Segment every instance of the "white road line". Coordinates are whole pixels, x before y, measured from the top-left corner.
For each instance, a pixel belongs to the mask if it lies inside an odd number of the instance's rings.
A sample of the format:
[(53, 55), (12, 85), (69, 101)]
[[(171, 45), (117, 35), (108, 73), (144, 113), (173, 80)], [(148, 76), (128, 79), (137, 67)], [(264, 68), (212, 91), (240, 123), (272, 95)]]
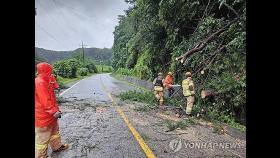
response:
[(83, 80), (85, 79), (83, 79), (73, 85), (72, 86), (61, 93), (58, 95), (61, 96), (69, 90), (79, 83)]

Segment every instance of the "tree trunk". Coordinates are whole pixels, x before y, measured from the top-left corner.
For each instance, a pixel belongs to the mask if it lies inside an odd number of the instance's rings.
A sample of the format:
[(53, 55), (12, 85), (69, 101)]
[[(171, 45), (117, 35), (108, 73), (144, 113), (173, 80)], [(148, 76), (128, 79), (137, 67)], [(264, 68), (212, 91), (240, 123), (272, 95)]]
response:
[(219, 93), (212, 90), (202, 90), (201, 93), (201, 98), (203, 99), (211, 96), (215, 96), (219, 94)]
[(218, 36), (225, 31), (226, 31), (227, 26), (228, 27), (239, 19), (240, 18), (237, 18), (227, 24), (226, 26), (218, 30), (200, 42), (192, 49), (190, 50), (178, 57), (176, 57), (176, 60), (182, 62), (180, 63), (184, 63), (185, 59), (195, 53), (200, 51), (204, 49), (208, 43), (210, 43), (214, 38)]

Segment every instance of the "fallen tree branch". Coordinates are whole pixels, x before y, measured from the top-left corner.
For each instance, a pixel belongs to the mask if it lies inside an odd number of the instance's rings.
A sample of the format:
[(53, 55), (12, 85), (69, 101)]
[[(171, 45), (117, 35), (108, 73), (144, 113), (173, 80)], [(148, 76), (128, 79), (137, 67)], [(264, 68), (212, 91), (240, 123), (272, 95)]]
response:
[(203, 40), (197, 44), (194, 48), (190, 50), (178, 57), (176, 57), (177, 62), (178, 61), (180, 60), (181, 63), (185, 63), (184, 62), (188, 56), (190, 56), (195, 53), (200, 51), (205, 48), (207, 44), (213, 40), (216, 36), (218, 36), (225, 31), (227, 27), (228, 27), (239, 19), (240, 18), (237, 18), (235, 19), (229, 23), (224, 27), (215, 32), (208, 37)]
[(230, 10), (238, 17), (240, 17), (240, 16), (237, 12), (236, 10), (235, 10), (230, 6), (226, 3), (223, 3), (223, 5), (224, 5)]
[(209, 63), (208, 62), (207, 66), (202, 69), (202, 71), (204, 71), (213, 63), (215, 58), (219, 52), (220, 52), (228, 46), (226, 45), (223, 46), (216, 50), (216, 51), (213, 56), (213, 57)]
[[(220, 47), (213, 53), (214, 54), (210, 56), (205, 59), (202, 63), (202, 64), (199, 65), (200, 67), (197, 69), (193, 75), (193, 76), (197, 75), (198, 72), (201, 72), (206, 70), (210, 65), (211, 63), (212, 65), (212, 63), (219, 52), (220, 52), (228, 46), (228, 45), (229, 44), (225, 45), (221, 47)], [(209, 61), (210, 57), (211, 58), (210, 62), (207, 63), (207, 66), (205, 63), (207, 62), (205, 61)], [(204, 63), (206, 66), (202, 67), (204, 66), (200, 66), (201, 65), (203, 65)]]

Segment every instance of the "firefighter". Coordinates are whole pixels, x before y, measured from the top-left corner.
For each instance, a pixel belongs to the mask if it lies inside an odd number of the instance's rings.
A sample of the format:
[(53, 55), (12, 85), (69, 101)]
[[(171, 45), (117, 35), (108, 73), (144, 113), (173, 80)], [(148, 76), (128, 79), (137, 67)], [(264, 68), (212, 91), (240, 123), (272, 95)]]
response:
[(163, 85), (164, 81), (163, 79), (163, 75), (162, 73), (158, 73), (158, 77), (154, 79), (153, 83), (154, 87), (154, 92), (156, 99), (160, 106), (164, 105), (163, 104), (163, 100), (164, 102), (163, 97)]
[(168, 73), (164, 80), (164, 87), (167, 89), (168, 93), (168, 97), (171, 97), (174, 92), (174, 88), (172, 87), (173, 83), (173, 73), (172, 72), (168, 72)]
[(35, 79), (35, 136), (36, 134), (35, 141), (35, 158), (43, 158), (47, 157), (48, 145), (52, 146), (51, 147), (53, 152), (58, 152), (66, 149), (70, 146), (67, 144), (62, 144), (61, 141), (60, 132), (59, 134), (58, 118), (61, 118), (61, 112), (57, 104), (54, 92), (54, 89), (58, 87), (55, 79), (52, 73), (52, 66), (47, 63), (38, 63), (37, 66), (38, 75)]
[(186, 115), (188, 116), (191, 115), (194, 101), (195, 90), (194, 89), (194, 83), (191, 76), (191, 72), (186, 72), (186, 80), (185, 78), (182, 82), (183, 94), (186, 98), (187, 100)]

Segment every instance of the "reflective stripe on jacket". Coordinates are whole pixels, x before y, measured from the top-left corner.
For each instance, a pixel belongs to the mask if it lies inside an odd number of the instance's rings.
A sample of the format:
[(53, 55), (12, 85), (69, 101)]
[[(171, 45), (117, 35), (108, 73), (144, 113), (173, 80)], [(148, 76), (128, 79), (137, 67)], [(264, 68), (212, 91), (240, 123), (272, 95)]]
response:
[[(182, 81), (183, 93), (184, 96), (190, 96), (195, 94), (193, 81), (192, 80), (191, 78), (186, 78), (188, 79), (185, 79)], [(189, 87), (192, 86), (193, 88), (192, 92)]]

